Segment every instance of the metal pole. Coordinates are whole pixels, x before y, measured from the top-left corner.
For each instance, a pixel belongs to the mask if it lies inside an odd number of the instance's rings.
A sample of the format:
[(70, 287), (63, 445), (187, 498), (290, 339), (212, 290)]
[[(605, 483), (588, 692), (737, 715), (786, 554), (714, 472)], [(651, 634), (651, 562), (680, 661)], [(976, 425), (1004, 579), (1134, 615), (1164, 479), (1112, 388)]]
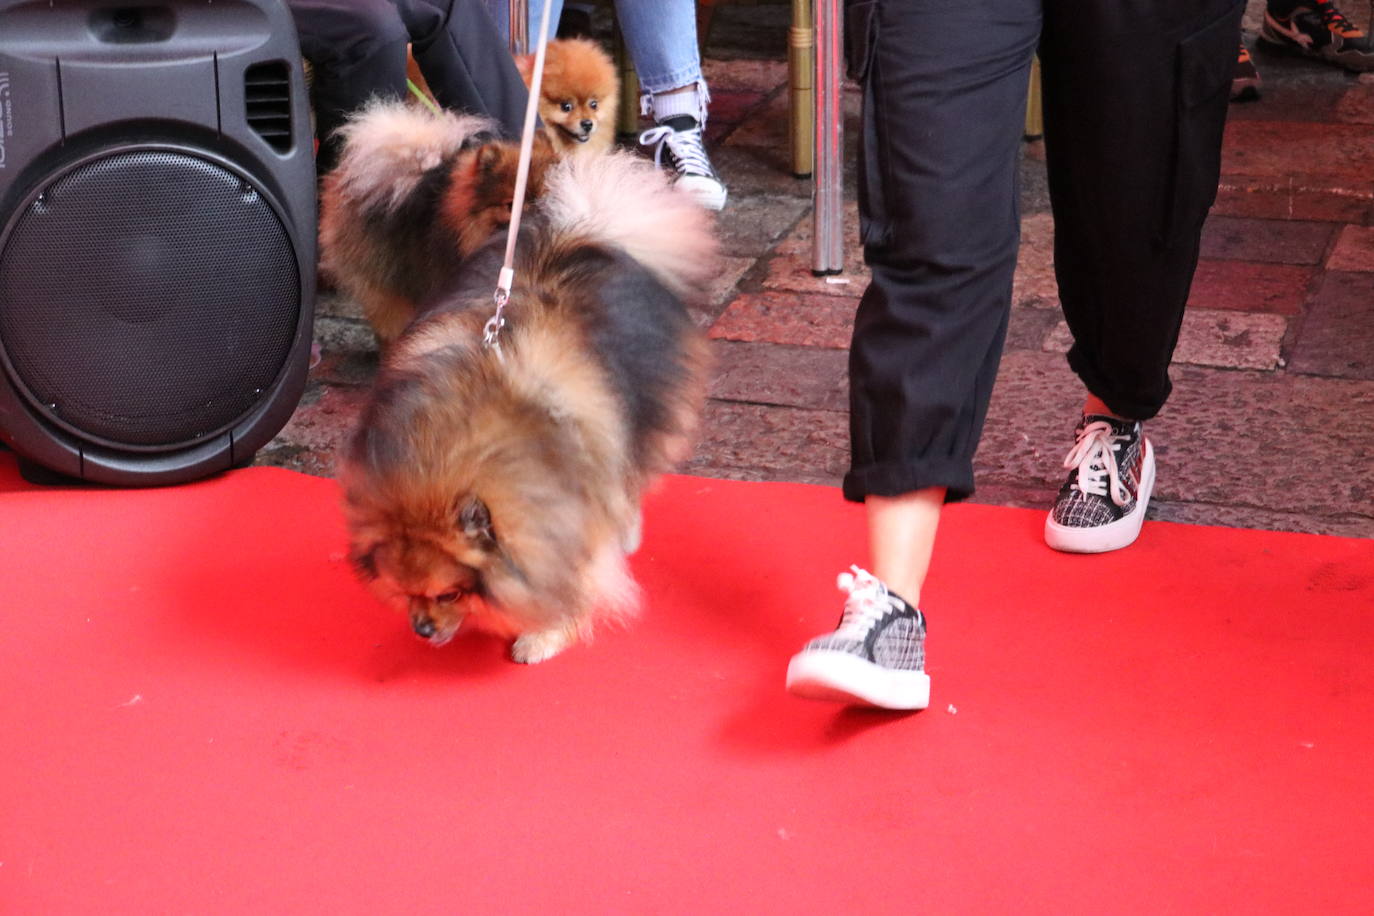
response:
[(519, 55), (529, 53), (528, 17), (528, 0), (508, 0), (510, 47), (512, 54)]
[(613, 10), (613, 55), (620, 77), (620, 93), (618, 105), (616, 130), (618, 134), (627, 136), (633, 135), (638, 131), (640, 120), (640, 86), (637, 75), (616, 16)]
[(841, 0), (815, 0), (816, 70), (815, 77), (815, 158), (813, 184), (813, 275), (839, 274), (844, 266), (843, 243), (843, 149), (842, 29), (843, 25)]
[(793, 175), (798, 178), (810, 177), (813, 171), (813, 82), (815, 67), (815, 34), (811, 0), (792, 0), (792, 25), (789, 31), (789, 108), (791, 124), (790, 148)]
[(1032, 64), (1027, 104), (1024, 133), (1027, 139), (1038, 139), (1044, 135), (1040, 61), (1037, 54), (1032, 60)]

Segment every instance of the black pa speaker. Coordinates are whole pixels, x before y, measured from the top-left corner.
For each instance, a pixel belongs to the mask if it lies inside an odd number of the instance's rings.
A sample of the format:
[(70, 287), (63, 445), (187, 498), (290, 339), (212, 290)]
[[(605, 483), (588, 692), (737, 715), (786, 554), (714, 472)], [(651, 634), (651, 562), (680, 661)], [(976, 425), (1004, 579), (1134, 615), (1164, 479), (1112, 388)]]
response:
[(246, 462), (285, 425), (303, 393), (311, 344), (315, 275), (316, 198), (311, 127), (299, 49), (292, 19), (281, 0), (0, 0), (0, 431), (0, 437), (24, 459), (59, 475), (119, 486), (186, 482)]

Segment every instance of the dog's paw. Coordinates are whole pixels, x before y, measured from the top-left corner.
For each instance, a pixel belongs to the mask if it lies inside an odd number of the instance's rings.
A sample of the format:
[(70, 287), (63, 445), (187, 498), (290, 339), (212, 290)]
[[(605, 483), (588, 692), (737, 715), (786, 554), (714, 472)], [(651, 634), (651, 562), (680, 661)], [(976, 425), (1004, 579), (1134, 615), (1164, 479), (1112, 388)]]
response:
[(626, 556), (633, 555), (642, 546), (643, 522), (642, 509), (637, 512), (634, 520), (622, 537), (622, 547)]
[(525, 633), (516, 638), (511, 648), (511, 658), (516, 662), (524, 664), (534, 664), (548, 659), (558, 654), (574, 642), (575, 638), (574, 633), (568, 628), (561, 627), (552, 629)]

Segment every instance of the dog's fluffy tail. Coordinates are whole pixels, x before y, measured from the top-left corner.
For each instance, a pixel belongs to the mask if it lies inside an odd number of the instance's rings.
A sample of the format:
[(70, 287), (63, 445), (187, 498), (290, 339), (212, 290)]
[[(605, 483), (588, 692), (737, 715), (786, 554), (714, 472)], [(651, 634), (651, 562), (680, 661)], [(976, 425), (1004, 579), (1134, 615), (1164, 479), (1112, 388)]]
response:
[(664, 171), (629, 152), (610, 152), (599, 156), (576, 156), (564, 158), (548, 172), (542, 206), (553, 228), (586, 237), (592, 241), (617, 246), (647, 268), (678, 295), (688, 299), (699, 295), (716, 270), (718, 250), (712, 215), (671, 183)]
[(437, 114), (420, 107), (393, 101), (374, 101), (349, 119), (338, 131), (344, 141), (341, 157), (330, 179), (332, 192), (354, 212), (374, 214), (392, 212), (406, 202), (426, 175), (477, 136), (495, 133), (495, 124), (490, 119), (444, 111)]

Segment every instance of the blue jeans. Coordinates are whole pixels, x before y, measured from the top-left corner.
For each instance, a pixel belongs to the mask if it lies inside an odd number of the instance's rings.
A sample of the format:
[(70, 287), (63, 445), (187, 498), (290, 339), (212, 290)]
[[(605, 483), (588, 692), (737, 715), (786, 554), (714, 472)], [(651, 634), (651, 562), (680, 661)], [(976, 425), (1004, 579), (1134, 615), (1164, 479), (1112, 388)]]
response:
[[(643, 93), (650, 95), (693, 84), (703, 87), (695, 14), (695, 3), (691, 0), (614, 0), (619, 26), (635, 68)], [(485, 0), (504, 39), (509, 42), (509, 14), (506, 0)], [(529, 0), (528, 29), (531, 51), (535, 44), (544, 4), (543, 0)], [(564, 0), (553, 0), (549, 24), (550, 37), (555, 36)]]

